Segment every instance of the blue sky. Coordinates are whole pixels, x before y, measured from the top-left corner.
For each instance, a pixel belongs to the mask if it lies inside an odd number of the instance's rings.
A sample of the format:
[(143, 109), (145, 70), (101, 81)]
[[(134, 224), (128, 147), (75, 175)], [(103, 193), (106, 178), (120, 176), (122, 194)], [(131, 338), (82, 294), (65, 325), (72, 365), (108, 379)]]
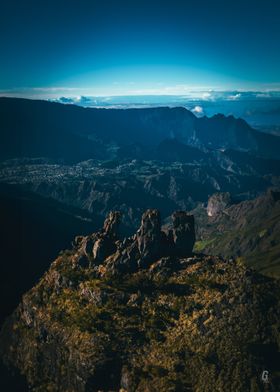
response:
[(211, 1), (202, 0), (168, 1), (86, 1), (61, 0), (42, 2), (31, 0), (21, 1), (9, 0), (0, 4), (0, 95), (9, 95), (47, 97), (86, 95), (184, 94), (190, 91), (227, 90), (280, 90), (280, 2), (275, 0)]

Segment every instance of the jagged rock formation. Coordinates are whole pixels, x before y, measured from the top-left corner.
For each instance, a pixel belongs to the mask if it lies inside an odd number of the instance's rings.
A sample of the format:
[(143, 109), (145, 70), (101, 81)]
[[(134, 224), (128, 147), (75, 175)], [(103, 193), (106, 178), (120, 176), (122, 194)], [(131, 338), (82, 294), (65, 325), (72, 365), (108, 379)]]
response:
[(141, 259), (144, 263), (155, 259), (160, 254), (163, 241), (162, 240), (161, 224), (159, 211), (155, 210), (149, 210), (143, 214), (140, 228), (138, 231), (136, 236), (137, 240), (138, 249)]
[(110, 213), (101, 230), (89, 236), (76, 238), (72, 250), (61, 253), (35, 287), (27, 293), (13, 315), (6, 321), (0, 334), (0, 354), (6, 364), (15, 366), (25, 375), (33, 391), (74, 392), (96, 391), (148, 392), (185, 391), (208, 392), (216, 391), (239, 392), (248, 391), (253, 392), (264, 391), (261, 375), (264, 369), (269, 369), (269, 387), (272, 392), (279, 390), (279, 345), (280, 295), (278, 282), (255, 273), (241, 264), (216, 257), (192, 254), (192, 248), (195, 238), (193, 216), (181, 211), (173, 214), (173, 227), (166, 233), (161, 230), (160, 213), (156, 210), (148, 210), (143, 215), (140, 227), (136, 234), (121, 240), (117, 234), (121, 215), (117, 212)]
[(110, 212), (104, 223), (103, 230), (86, 237), (76, 237), (75, 242), (76, 251), (73, 256), (73, 260), (82, 266), (90, 266), (94, 268), (97, 274), (102, 274), (109, 271), (113, 275), (126, 272), (134, 272), (140, 268), (146, 268), (152, 263), (162, 257), (167, 256), (190, 256), (195, 242), (194, 218), (185, 211), (177, 211), (172, 215), (173, 223), (173, 229), (167, 234), (161, 230), (161, 220), (159, 211), (155, 209), (149, 209), (143, 214), (140, 227), (135, 235), (121, 241), (118, 236), (118, 230), (121, 216), (120, 212)]
[(90, 236), (84, 237), (79, 236), (75, 238), (75, 245), (77, 246), (78, 250), (75, 256), (75, 260), (81, 265), (87, 266), (87, 264), (98, 265), (104, 260), (111, 254), (116, 251), (116, 242), (118, 238), (118, 226), (119, 228), (121, 214), (118, 212), (110, 212), (104, 223), (103, 228), (100, 232), (94, 233)]

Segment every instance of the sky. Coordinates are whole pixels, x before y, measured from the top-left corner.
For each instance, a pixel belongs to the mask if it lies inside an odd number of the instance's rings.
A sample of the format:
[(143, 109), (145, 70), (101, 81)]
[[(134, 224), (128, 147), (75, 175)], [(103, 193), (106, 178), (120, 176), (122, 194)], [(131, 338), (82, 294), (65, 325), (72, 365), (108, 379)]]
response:
[(21, 1), (9, 0), (0, 3), (0, 95), (11, 95), (32, 97), (87, 96), (169, 94), (179, 95), (194, 91), (220, 90), (261, 91), (280, 90), (280, 2), (276, 0), (195, 0), (143, 1), (50, 0), (46, 1), (30, 0)]

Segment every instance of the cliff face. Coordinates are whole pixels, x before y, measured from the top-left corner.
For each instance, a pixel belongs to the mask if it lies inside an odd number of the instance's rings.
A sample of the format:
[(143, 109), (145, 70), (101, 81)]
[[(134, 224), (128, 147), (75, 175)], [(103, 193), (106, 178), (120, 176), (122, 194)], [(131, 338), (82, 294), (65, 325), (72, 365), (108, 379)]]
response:
[(223, 212), (226, 208), (230, 206), (231, 202), (231, 198), (229, 193), (227, 192), (225, 193), (217, 193), (213, 195), (208, 199), (207, 210), (207, 214), (209, 217), (213, 217)]
[[(143, 214), (140, 228), (131, 238), (119, 239), (118, 232), (120, 213), (109, 213), (102, 230), (89, 236), (76, 238), (72, 249), (61, 253), (35, 287), (27, 293), (14, 313), (5, 323), (0, 336), (1, 355), (5, 363), (19, 368), (35, 391), (163, 391), (250, 391), (279, 390), (279, 336), (280, 303), (279, 282), (257, 274), (239, 264), (216, 257), (192, 254), (195, 238), (193, 217), (184, 212), (173, 213), (173, 227), (167, 232), (162, 232), (159, 211), (150, 209)], [(261, 380), (262, 370), (269, 370), (269, 384), (264, 385)]]
[(230, 204), (230, 196), (226, 193), (215, 194), (209, 198), (207, 209), (200, 207), (193, 211), (198, 226), (196, 249), (212, 255), (219, 254), (226, 258), (235, 257), (240, 257), (248, 265), (266, 275), (279, 278), (280, 276), (280, 246), (279, 242), (280, 222), (280, 191), (270, 189), (264, 194), (252, 200), (243, 201), (236, 204)]

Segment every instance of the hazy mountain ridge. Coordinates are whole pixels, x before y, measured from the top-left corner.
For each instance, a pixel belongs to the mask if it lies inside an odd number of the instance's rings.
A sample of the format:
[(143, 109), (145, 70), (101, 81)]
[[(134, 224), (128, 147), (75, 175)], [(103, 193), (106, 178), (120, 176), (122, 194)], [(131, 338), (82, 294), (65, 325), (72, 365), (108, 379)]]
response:
[(84, 108), (72, 105), (66, 105), (48, 102), (9, 98), (0, 98), (0, 107), (2, 135), (1, 154), (2, 159), (27, 156), (31, 157), (46, 156), (74, 162), (91, 158), (98, 158), (112, 155), (110, 148), (113, 142), (119, 147), (135, 143), (139, 143), (145, 146), (155, 146), (167, 138), (175, 138), (187, 144), (202, 147), (243, 149), (252, 151), (262, 156), (279, 159), (280, 138), (276, 136), (262, 133), (251, 128), (244, 120), (236, 119), (232, 116), (216, 115), (210, 118), (204, 117), (198, 118), (191, 112), (183, 108), (170, 108), (166, 107), (124, 110)]

